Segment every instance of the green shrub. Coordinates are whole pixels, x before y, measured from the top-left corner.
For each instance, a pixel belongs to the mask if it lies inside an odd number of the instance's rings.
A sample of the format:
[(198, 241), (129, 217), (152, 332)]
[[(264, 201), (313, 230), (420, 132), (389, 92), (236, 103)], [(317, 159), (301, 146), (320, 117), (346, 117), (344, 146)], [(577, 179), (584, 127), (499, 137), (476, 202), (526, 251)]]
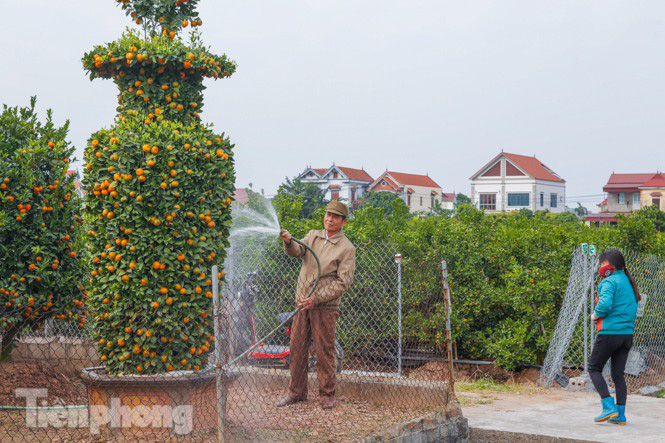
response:
[(231, 197), (234, 187), (234, 168), (230, 141), (201, 122), (199, 112), (203, 105), (204, 78), (228, 78), (235, 70), (235, 64), (222, 56), (213, 55), (199, 41), (196, 32), (188, 44), (175, 37), (181, 20), (199, 23), (193, 7), (198, 2), (125, 0), (122, 7), (146, 25), (147, 37), (131, 30), (114, 42), (96, 47), (83, 57), (83, 63), (91, 78), (113, 79), (119, 88), (119, 114), (113, 126), (93, 134), (85, 151), (86, 171), (84, 186), (88, 196), (85, 210), (91, 259), (90, 298), (91, 309), (97, 321), (96, 331), (101, 357), (109, 373), (161, 373), (178, 369), (199, 370), (206, 364), (212, 348), (211, 265), (223, 263), (231, 219)]
[(50, 109), (44, 123), (40, 122), (35, 111), (36, 100), (33, 96), (29, 107), (4, 107), (0, 120), (0, 326), (4, 330), (0, 360), (9, 358), (14, 337), (24, 328), (36, 329), (48, 318), (66, 319), (81, 327), (85, 327), (86, 317), (85, 296), (79, 286), (84, 273), (76, 253), (80, 253), (79, 235), (80, 227), (79, 221), (80, 201), (74, 187), (75, 175), (67, 174), (74, 148), (66, 140), (69, 123), (59, 128), (54, 125)]

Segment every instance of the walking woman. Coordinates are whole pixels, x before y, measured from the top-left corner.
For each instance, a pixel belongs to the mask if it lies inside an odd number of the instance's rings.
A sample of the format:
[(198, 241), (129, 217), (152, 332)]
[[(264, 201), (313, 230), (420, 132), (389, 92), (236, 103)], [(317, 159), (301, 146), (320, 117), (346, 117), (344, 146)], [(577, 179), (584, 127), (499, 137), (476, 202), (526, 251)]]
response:
[[(624, 376), (624, 372), (629, 352), (633, 342), (633, 335), (638, 304), (641, 298), (635, 281), (626, 267), (624, 257), (620, 251), (613, 249), (606, 251), (599, 256), (600, 266), (599, 270), (602, 280), (598, 285), (597, 304), (591, 318), (595, 321), (598, 332), (593, 348), (588, 369), (592, 381), (601, 398), (602, 412), (594, 421), (598, 422), (608, 421), (620, 425), (626, 425), (625, 409), (627, 394), (627, 388)], [(611, 362), (611, 376), (615, 386), (616, 396), (616, 406), (609, 392), (607, 384), (602, 375), (602, 370), (609, 358)]]

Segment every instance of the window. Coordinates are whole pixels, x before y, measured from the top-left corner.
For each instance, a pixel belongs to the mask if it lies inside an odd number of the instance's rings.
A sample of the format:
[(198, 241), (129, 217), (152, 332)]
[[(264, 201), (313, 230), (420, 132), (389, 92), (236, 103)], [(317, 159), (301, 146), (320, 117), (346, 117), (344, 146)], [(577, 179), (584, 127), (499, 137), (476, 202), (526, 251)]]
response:
[(621, 204), (625, 204), (625, 193), (622, 192), (618, 194), (618, 203)]
[(638, 193), (633, 193), (632, 201), (634, 206), (639, 206), (640, 202), (640, 194)]
[(558, 197), (559, 196), (555, 193), (552, 193), (551, 196), (550, 207), (555, 208), (557, 207)]
[(411, 205), (411, 194), (407, 194), (407, 206), (410, 207)]
[(529, 193), (508, 193), (508, 207), (522, 207), (529, 206)]
[(653, 198), (652, 201), (652, 205), (658, 207), (656, 208), (660, 208), (660, 198)]
[(351, 202), (354, 202), (356, 198), (356, 189), (351, 189)]
[(496, 210), (496, 194), (481, 194), (479, 195), (480, 199), (480, 209), (493, 211)]
[(430, 208), (433, 210), (435, 206), (435, 197), (433, 196), (431, 196), (431, 204)]
[(421, 195), (420, 200), (420, 205), (422, 208), (423, 204), (423, 199)]
[(331, 190), (331, 199), (334, 200), (338, 200), (339, 198), (339, 190)]
[(544, 194), (542, 191), (540, 194), (540, 206), (543, 207), (544, 205)]
[(335, 179), (339, 178), (339, 175), (337, 171), (334, 171), (333, 174), (333, 178)]

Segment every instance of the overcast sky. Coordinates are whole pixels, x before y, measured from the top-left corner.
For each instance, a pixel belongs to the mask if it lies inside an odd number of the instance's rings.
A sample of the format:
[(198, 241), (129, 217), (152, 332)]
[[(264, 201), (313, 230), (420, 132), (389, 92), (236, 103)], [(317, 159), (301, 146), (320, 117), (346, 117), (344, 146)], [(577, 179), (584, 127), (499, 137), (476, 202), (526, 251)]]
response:
[[(610, 172), (648, 172), (665, 169), (665, 2), (624, 0), (516, 1), (373, 0), (238, 0), (234, 1), (202, 0), (203, 38), (216, 54), (226, 53), (239, 64), (232, 78), (207, 82), (203, 119), (231, 136), (235, 146), (238, 188), (251, 184), (271, 195), (284, 178), (299, 174), (307, 165), (364, 167), (375, 178), (386, 169), (431, 175), (447, 192), (470, 192), (469, 177), (502, 150), (536, 156), (565, 179), (571, 207), (579, 200), (594, 210), (599, 197), (575, 197), (601, 194)], [(71, 120), (70, 140), (76, 145), (79, 160), (89, 134), (113, 122), (117, 90), (110, 80), (89, 81), (79, 63), (84, 52), (117, 38), (130, 22), (112, 0), (0, 0), (3, 23), (0, 29), (0, 103), (27, 104), (31, 95), (37, 95), (40, 110), (53, 107), (57, 121)]]

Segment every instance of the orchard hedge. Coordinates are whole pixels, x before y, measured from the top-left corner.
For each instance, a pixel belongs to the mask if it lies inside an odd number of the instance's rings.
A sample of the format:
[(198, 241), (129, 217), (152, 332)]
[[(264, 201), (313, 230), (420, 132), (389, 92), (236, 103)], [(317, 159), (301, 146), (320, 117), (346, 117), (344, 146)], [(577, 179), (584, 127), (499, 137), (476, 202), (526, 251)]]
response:
[[(618, 226), (587, 227), (572, 214), (533, 213), (526, 211), (507, 214), (487, 214), (468, 205), (461, 206), (450, 216), (413, 217), (398, 199), (390, 212), (380, 208), (365, 207), (355, 211), (344, 231), (353, 241), (364, 244), (391, 242), (404, 257), (404, 317), (407, 345), (422, 347), (443, 346), (444, 309), (440, 294), (440, 261), (447, 259), (453, 300), (453, 333), (460, 358), (492, 360), (505, 369), (514, 369), (526, 364), (538, 364), (542, 361), (555, 326), (567, 283), (572, 254), (575, 247), (583, 242), (596, 244), (599, 250), (610, 247), (665, 255), (665, 236), (654, 227), (652, 209), (647, 209), (620, 222)], [(279, 194), (275, 200), (282, 225), (297, 235), (303, 235), (308, 229), (321, 228), (323, 209), (319, 209), (311, 219), (298, 219), (300, 199)], [(356, 253), (360, 256), (364, 253), (360, 248)]]

